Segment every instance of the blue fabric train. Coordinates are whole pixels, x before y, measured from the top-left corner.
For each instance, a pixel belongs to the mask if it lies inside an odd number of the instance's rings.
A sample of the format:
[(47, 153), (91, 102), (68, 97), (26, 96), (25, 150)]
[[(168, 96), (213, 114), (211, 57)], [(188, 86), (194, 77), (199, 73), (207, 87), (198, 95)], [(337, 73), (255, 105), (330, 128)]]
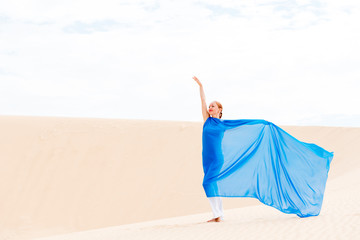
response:
[(264, 120), (250, 119), (226, 120), (210, 117), (204, 122), (202, 139), (203, 147), (202, 151), (204, 175), (203, 186), (207, 197), (252, 197), (267, 205), (275, 208), (285, 213), (295, 214), (301, 217), (315, 216), (319, 214), (322, 206), (324, 192), (330, 166), (333, 156), (333, 152), (329, 152), (314, 144), (302, 142), (298, 140), (273, 123)]

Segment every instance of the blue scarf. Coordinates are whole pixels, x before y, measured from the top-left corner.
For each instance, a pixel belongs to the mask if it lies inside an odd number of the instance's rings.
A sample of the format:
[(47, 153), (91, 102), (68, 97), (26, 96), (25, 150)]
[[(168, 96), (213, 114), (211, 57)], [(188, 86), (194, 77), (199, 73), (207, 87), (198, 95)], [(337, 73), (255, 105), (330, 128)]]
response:
[(333, 152), (329, 152), (315, 144), (302, 142), (298, 140), (273, 123), (263, 120), (252, 119), (226, 120), (210, 117), (205, 122), (203, 126), (202, 145), (203, 143), (202, 155), (204, 175), (203, 186), (207, 197), (252, 197), (267, 205), (275, 208), (285, 213), (295, 214), (301, 217), (306, 217), (319, 215), (323, 200), (323, 196), (330, 166), (333, 156)]

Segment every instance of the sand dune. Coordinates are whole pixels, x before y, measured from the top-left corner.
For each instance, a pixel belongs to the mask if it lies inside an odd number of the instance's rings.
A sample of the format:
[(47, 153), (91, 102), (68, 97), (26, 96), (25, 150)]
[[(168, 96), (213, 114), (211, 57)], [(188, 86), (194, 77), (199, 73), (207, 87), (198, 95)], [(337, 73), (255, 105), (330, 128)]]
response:
[(131, 224), (94, 230), (37, 239), (38, 240), (85, 240), (147, 239), (257, 239), (301, 239), (305, 240), (312, 239), (359, 239), (360, 233), (360, 195), (358, 192), (358, 187), (360, 183), (360, 168), (334, 180), (329, 180), (322, 208), (322, 212), (319, 216), (306, 218), (298, 218), (297, 216), (284, 214), (273, 208), (262, 205), (226, 210), (225, 211), (226, 220), (219, 223), (205, 223), (204, 220), (210, 218), (212, 214), (199, 214), (182, 217), (162, 219), (163, 220), (145, 222), (136, 224)]
[(356, 188), (360, 182), (360, 160), (356, 153), (360, 146), (360, 128), (279, 126), (302, 141), (315, 143), (335, 153), (329, 174), (322, 212), (318, 217), (301, 219), (296, 216), (284, 214), (251, 198), (224, 198), (225, 221), (221, 223), (202, 223), (211, 217), (211, 210), (202, 188), (201, 142), (202, 122), (159, 121), (139, 120), (5, 116), (0, 116), (0, 136), (0, 198), (0, 239), (27, 239), (45, 237), (53, 239), (124, 239), (213, 238), (226, 235), (230, 238), (259, 239), (272, 236), (277, 239), (288, 239), (291, 235), (299, 239), (319, 238), (336, 239), (349, 239), (359, 233), (360, 219), (359, 194)]

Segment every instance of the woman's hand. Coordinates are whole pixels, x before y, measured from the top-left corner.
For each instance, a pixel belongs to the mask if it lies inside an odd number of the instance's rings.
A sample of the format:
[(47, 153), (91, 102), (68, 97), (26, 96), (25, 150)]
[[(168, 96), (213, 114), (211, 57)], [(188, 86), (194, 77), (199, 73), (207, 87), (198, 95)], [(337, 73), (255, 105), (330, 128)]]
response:
[(202, 86), (201, 81), (200, 83), (199, 79), (195, 76), (192, 78), (197, 82), (200, 87)]
[(208, 111), (207, 110), (207, 105), (206, 103), (204, 90), (202, 85), (198, 78), (195, 76), (192, 78), (197, 82), (200, 87), (199, 90), (200, 88), (200, 94), (202, 106), (202, 114), (204, 119), (204, 123), (206, 121), (209, 116), (210, 116)]

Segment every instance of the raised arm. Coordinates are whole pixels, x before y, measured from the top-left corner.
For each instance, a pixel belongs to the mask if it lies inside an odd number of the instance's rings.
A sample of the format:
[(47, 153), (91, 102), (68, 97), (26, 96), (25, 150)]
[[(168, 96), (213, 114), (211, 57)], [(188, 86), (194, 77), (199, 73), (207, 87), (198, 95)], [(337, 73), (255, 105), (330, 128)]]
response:
[(201, 83), (198, 78), (194, 76), (193, 78), (198, 84), (200, 88), (200, 93), (202, 108), (202, 113), (204, 121), (205, 122), (210, 115), (209, 114), (207, 110), (207, 106), (206, 102), (205, 95), (202, 84)]

